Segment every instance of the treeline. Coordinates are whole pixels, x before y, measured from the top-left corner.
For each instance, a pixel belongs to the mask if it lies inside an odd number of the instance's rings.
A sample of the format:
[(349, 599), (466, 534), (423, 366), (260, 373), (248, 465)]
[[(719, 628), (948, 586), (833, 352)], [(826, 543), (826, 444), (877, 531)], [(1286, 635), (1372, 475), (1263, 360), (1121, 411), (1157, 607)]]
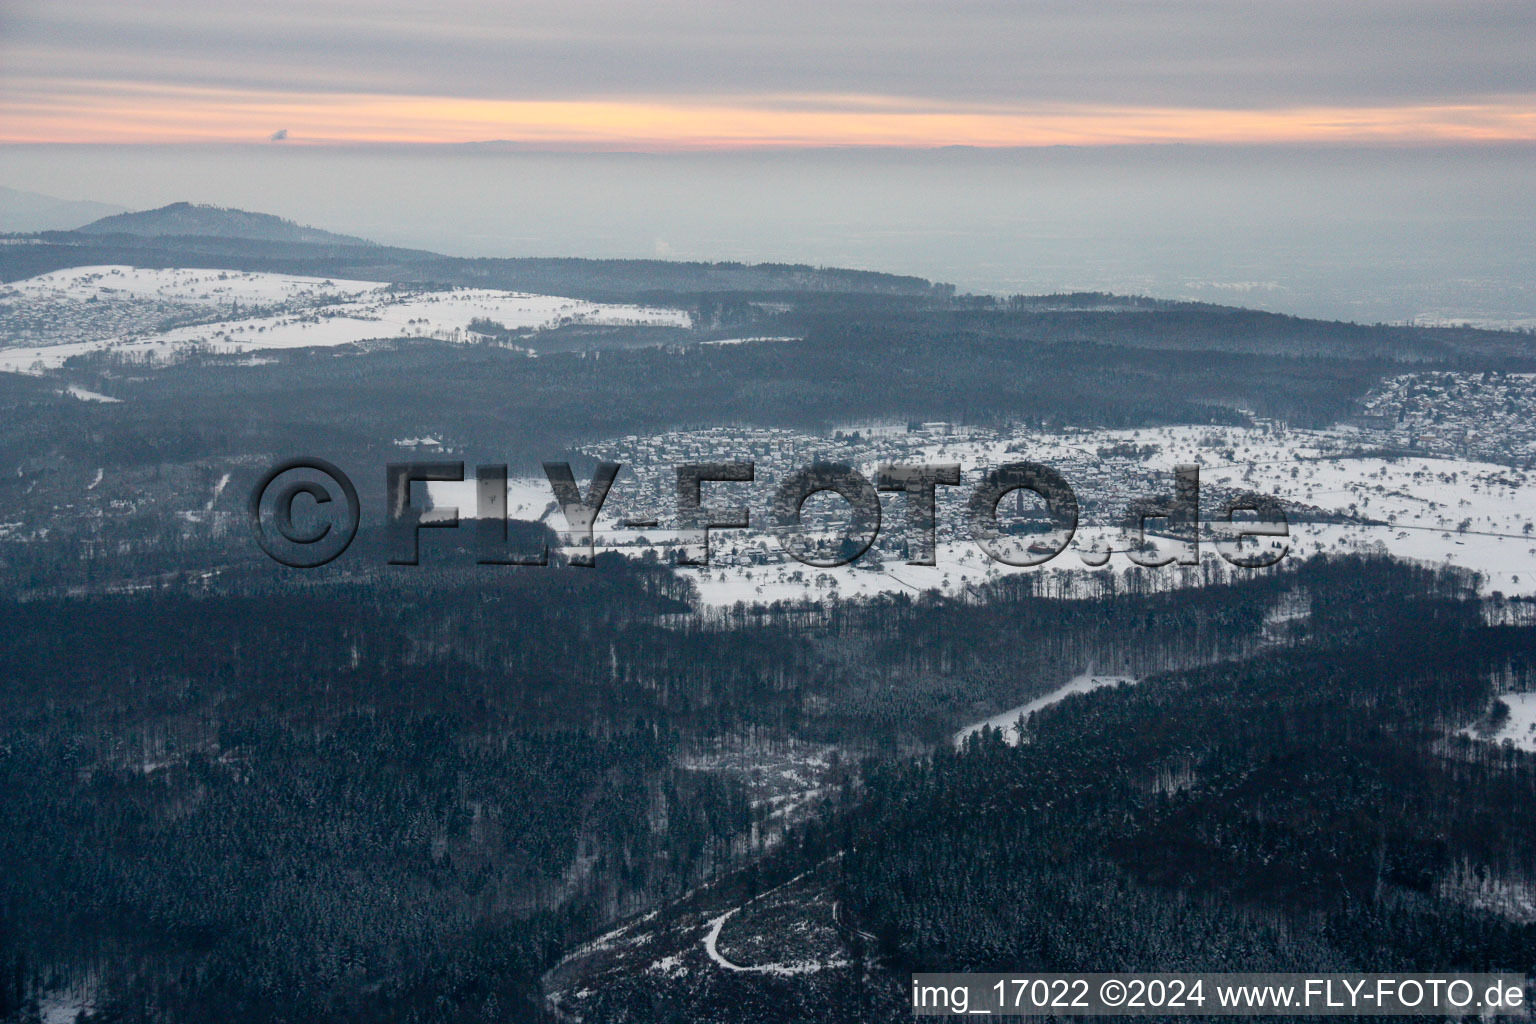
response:
[[(187, 235), (166, 237), (119, 234), (107, 237), (75, 232), (44, 232), (32, 244), (5, 246), (0, 255), (0, 280), (11, 281), (67, 267), (124, 263), (144, 267), (194, 266), (391, 282), (506, 289), (606, 301), (652, 300), (659, 295), (728, 291), (765, 293), (842, 292), (943, 298), (953, 294), (953, 286), (936, 285), (917, 277), (797, 264), (558, 258), (465, 258), (367, 243), (337, 235), (331, 240), (308, 242)], [(239, 211), (221, 211), (236, 216), (231, 233), (239, 228)]]
[[(938, 740), (954, 727), (1037, 697), (1093, 663), (1100, 671), (1139, 675), (1245, 656), (1284, 637), (1265, 622), (1298, 588), (1343, 592), (1349, 573), (1326, 561), (1236, 578), (1227, 572), (1175, 591), (1106, 577), (1078, 599), (1061, 600), (1043, 574), (1007, 578), (958, 598), (900, 595), (874, 600), (695, 611), (689, 580), (661, 564), (604, 554), (595, 569), (478, 567), (469, 549), (424, 546), (420, 567), (389, 567), (377, 532), (364, 531), (348, 559), (305, 575), (276, 566), (256, 551), (195, 586), (168, 567), (209, 557), (210, 549), (99, 556), (112, 578), (80, 598), (38, 592), (7, 606), (0, 656), (10, 675), (0, 721), (21, 728), (73, 716), (87, 730), (102, 712), (118, 727), (152, 721), (172, 706), (217, 717), (235, 711), (316, 722), (360, 704), (454, 715), (491, 727), (605, 728), (644, 717), (710, 736), (752, 725), (829, 742), (868, 741), (886, 749)], [(1147, 570), (1149, 584), (1177, 570)], [(27, 575), (47, 576), (46, 562)]]

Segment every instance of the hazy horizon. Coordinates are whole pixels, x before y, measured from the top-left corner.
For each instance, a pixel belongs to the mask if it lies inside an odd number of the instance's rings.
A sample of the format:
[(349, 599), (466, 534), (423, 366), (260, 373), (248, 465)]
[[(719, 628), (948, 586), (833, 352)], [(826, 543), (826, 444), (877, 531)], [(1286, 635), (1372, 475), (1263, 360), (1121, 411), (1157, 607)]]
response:
[(182, 200), (255, 210), (378, 241), (465, 256), (560, 256), (811, 263), (918, 275), (969, 291), (997, 293), (1101, 290), (1213, 301), (1296, 314), (1365, 321), (1445, 320), (1536, 327), (1536, 215), (1528, 198), (1536, 184), (1536, 146), (1407, 148), (1135, 146), (1008, 149), (817, 149), (674, 153), (551, 152), (492, 146), (269, 146), (0, 146), (0, 185), (143, 210)]

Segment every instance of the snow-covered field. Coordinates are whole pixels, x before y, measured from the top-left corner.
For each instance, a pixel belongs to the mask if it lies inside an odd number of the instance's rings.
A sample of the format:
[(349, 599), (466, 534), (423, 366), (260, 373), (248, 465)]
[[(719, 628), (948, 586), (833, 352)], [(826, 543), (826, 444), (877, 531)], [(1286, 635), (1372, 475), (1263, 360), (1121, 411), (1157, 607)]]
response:
[[(54, 321), (73, 328), (39, 344), (17, 343), (9, 334), (0, 341), (0, 371), (37, 372), (61, 367), (69, 357), (106, 350), (134, 359), (164, 360), (194, 349), (222, 353), (344, 345), (373, 339), (427, 337), (458, 342), (475, 340), (469, 326), (474, 319), (490, 319), (511, 330), (533, 333), (568, 324), (688, 327), (692, 321), (687, 311), (587, 301), (488, 289), (396, 293), (380, 282), (348, 281), (232, 271), (101, 266), (59, 271), (0, 287), (0, 302), (13, 304), (13, 315)], [(213, 315), (189, 317), (209, 321), (163, 328), (164, 319), (188, 319), (188, 308)], [(106, 315), (116, 306), (141, 312), (138, 318)]]
[(1025, 704), (1000, 713), (982, 721), (964, 727), (953, 736), (954, 746), (961, 746), (972, 735), (989, 728), (1000, 730), (1005, 741), (1015, 746), (1024, 739), (1017, 726), (1020, 718), (1041, 710), (1075, 693), (1086, 693), (1100, 688), (1122, 684), (1134, 684), (1137, 680), (1128, 676), (1103, 675), (1094, 673), (1091, 666), (1087, 671), (1069, 680), (1062, 686)]
[(748, 337), (712, 340), (701, 342), (702, 345), (717, 346), (731, 346), (749, 343), (770, 342), (787, 342), (802, 341), (804, 338), (787, 336), (761, 337)]
[(335, 280), (267, 273), (185, 268), (140, 268), (124, 265), (100, 265), (59, 270), (0, 286), (0, 298), (29, 301), (52, 299), (105, 302), (125, 298), (151, 298), (215, 307), (234, 305), (263, 306), (358, 297), (382, 287), (378, 282)]
[[(1481, 573), (1485, 592), (1536, 594), (1536, 473), (1469, 459), (1378, 456), (1354, 430), (1302, 431), (1277, 428), (1213, 428), (1204, 426), (925, 438), (869, 438), (856, 465), (870, 477), (878, 461), (959, 462), (965, 474), (961, 487), (939, 488), (937, 566), (913, 566), (888, 553), (879, 564), (819, 569), (787, 559), (763, 529), (713, 531), (710, 566), (676, 570), (693, 581), (703, 602), (713, 606), (935, 590), (951, 594), (1015, 573), (1048, 573), (1051, 592), (1070, 595), (1098, 574), (1138, 571), (1180, 586), (1179, 568), (1137, 570), (1124, 553), (1129, 545), (1121, 524), (1131, 496), (1169, 490), (1175, 464), (1199, 464), (1203, 511), (1202, 561), (1219, 559), (1210, 525), (1221, 493), (1253, 490), (1346, 522), (1308, 522), (1293, 514), (1288, 538), (1291, 559), (1328, 551), (1379, 551), (1432, 564), (1449, 564)], [(993, 561), (967, 536), (963, 503), (985, 469), (1025, 458), (1051, 465), (1067, 478), (1084, 504), (1083, 518), (1069, 548), (1042, 568), (1017, 568)], [(625, 466), (597, 523), (597, 547), (635, 555), (654, 548), (666, 559), (675, 542), (666, 479), (674, 472), (666, 450), (613, 452)], [(511, 481), (513, 517), (545, 520), (558, 530), (566, 526), (545, 480), (530, 478)], [(726, 485), (705, 503), (751, 503), (753, 524), (764, 523), (774, 477), (785, 467), (759, 462), (757, 484)], [(432, 486), (434, 502), (457, 505), (462, 516), (474, 508), (473, 483)], [(659, 493), (657, 528), (623, 528), (622, 520)], [(904, 529), (903, 497), (886, 494), (882, 537)], [(1105, 566), (1090, 565), (1095, 551), (1115, 551)], [(797, 453), (780, 459), (797, 467), (811, 461)], [(640, 478), (659, 475), (658, 486), (648, 491)]]
[[(521, 477), (508, 479), (507, 518), (526, 521), (545, 521), (554, 515), (553, 528), (561, 528), (565, 524), (557, 513), (558, 504), (547, 480), (533, 477)], [(471, 477), (462, 482), (435, 482), (425, 485), (432, 508), (438, 510), (448, 507), (455, 508), (460, 518), (470, 518), (476, 515), (477, 502), (476, 481)]]
[(1509, 711), (1507, 719), (1496, 733), (1486, 735), (1471, 729), (1462, 730), (1464, 735), (1499, 743), (1510, 743), (1522, 750), (1536, 752), (1536, 693), (1504, 693), (1497, 698)]
[(81, 401), (114, 404), (120, 403), (121, 399), (94, 392), (76, 385), (68, 385), (63, 392)]

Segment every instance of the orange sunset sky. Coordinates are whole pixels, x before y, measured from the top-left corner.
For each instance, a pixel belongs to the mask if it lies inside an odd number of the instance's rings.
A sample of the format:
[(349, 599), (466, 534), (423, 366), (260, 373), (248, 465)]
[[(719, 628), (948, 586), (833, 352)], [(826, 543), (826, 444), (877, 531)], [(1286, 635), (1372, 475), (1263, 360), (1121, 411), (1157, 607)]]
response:
[(1531, 5), (1396, 1), (1390, 4), (1140, 2), (1092, 5), (1055, 3), (689, 5), (585, 2), (540, 7), (452, 0), (436, 5), (168, 0), (154, 5), (83, 0), (8, 0), (0, 8), (0, 143), (457, 143), (500, 141), (563, 149), (678, 149), (813, 146), (984, 147), (1145, 143), (1469, 144), (1536, 141), (1536, 84)]

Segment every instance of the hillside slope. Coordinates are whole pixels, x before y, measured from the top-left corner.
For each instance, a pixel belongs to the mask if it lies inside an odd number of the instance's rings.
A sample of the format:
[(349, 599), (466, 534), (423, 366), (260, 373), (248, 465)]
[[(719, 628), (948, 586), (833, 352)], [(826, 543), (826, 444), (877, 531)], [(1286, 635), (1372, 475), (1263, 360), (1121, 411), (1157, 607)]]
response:
[(155, 237), (178, 236), (195, 236), (268, 241), (326, 244), (373, 245), (367, 240), (301, 225), (273, 215), (185, 202), (179, 202), (152, 210), (118, 214), (101, 218), (78, 229), (81, 233), (97, 235), (129, 235)]

